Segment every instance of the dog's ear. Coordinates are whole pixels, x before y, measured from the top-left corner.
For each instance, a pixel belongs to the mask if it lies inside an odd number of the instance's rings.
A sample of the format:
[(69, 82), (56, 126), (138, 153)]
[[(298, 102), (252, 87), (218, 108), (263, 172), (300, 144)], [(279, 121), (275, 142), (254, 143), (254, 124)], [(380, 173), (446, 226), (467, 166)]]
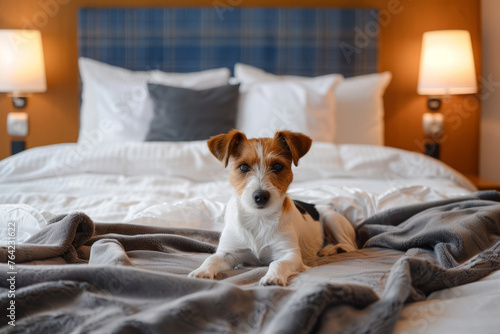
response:
[(221, 134), (210, 138), (207, 142), (208, 147), (211, 153), (219, 160), (223, 163), (224, 167), (227, 167), (229, 161), (229, 157), (235, 153), (239, 145), (247, 139), (245, 135), (241, 132), (236, 130), (232, 130), (226, 134)]
[(304, 156), (309, 150), (312, 143), (312, 139), (307, 136), (303, 134), (289, 131), (280, 131), (275, 133), (274, 140), (280, 142), (291, 154), (294, 165), (298, 167), (298, 162), (300, 158)]

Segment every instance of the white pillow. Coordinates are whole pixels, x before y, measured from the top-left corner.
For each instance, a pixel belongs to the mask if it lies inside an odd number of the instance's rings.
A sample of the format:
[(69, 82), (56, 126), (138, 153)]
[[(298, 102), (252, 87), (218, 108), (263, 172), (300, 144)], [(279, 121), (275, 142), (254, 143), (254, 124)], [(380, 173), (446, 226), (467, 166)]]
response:
[(243, 85), (259, 82), (296, 81), (300, 82), (303, 80), (310, 80), (315, 78), (313, 77), (308, 77), (285, 75), (277, 75), (266, 72), (264, 70), (248, 65), (240, 63), (236, 63), (234, 68), (235, 76), (241, 83)]
[[(336, 103), (335, 114), (336, 135), (332, 141), (339, 143), (349, 143), (379, 145), (384, 145), (384, 116), (383, 95), (392, 77), (391, 72), (385, 72), (378, 74), (373, 74), (357, 76), (343, 80), (335, 87), (335, 101)], [(311, 80), (311, 78), (296, 76), (278, 76), (248, 65), (238, 63), (235, 66), (235, 76), (242, 84), (243, 89), (248, 85), (257, 82), (282, 82), (286, 81), (299, 82), (303, 80)]]
[(82, 104), (80, 114), (80, 128), (78, 142), (87, 141), (102, 143), (109, 142), (136, 141), (144, 141), (154, 114), (152, 101), (148, 92), (147, 82), (200, 90), (226, 85), (230, 75), (229, 69), (222, 68), (190, 73), (168, 73), (157, 70), (149, 71), (132, 71), (87, 58), (80, 57), (78, 62), (83, 85), (82, 98)]
[(337, 108), (336, 118), (337, 122), (337, 129), (335, 142), (339, 144), (357, 144), (384, 145), (384, 107), (383, 96), (386, 89), (391, 80), (392, 76), (390, 72), (379, 73), (357, 76), (344, 79), (337, 87), (335, 93)]
[(311, 78), (288, 76), (277, 76), (247, 65), (235, 64), (235, 77), (240, 83), (240, 96), (237, 120), (237, 128), (244, 132), (250, 137), (272, 137), (275, 131), (279, 129), (288, 129), (306, 134), (316, 141), (332, 142), (335, 137), (335, 98), (334, 94), (335, 86), (342, 80), (342, 76), (337, 74), (328, 75)]

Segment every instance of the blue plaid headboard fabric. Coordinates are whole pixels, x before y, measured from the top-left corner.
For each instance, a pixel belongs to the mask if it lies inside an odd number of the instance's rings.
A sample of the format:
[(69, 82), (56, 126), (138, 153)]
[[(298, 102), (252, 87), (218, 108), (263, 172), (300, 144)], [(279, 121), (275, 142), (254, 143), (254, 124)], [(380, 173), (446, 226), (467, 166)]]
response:
[(148, 70), (157, 69), (168, 72), (192, 72), (211, 68), (228, 67), (232, 70), (235, 63), (240, 62), (254, 66), (275, 74), (314, 76), (339, 72), (347, 77), (377, 72), (377, 35), (365, 30), (377, 23), (378, 11), (371, 9), (285, 8), (238, 8), (222, 11), (215, 8), (87, 8), (78, 10), (78, 39), (79, 55), (133, 70)]

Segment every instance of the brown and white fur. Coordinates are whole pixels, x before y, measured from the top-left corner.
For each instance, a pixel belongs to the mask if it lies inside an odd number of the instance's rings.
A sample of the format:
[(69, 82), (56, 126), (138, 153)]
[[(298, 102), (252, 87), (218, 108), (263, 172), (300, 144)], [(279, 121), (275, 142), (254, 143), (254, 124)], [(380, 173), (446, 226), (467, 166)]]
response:
[(273, 138), (247, 139), (243, 133), (235, 130), (213, 137), (207, 143), (212, 154), (226, 166), (230, 165), (229, 180), (235, 192), (227, 206), (225, 216), (225, 226), (222, 232), (216, 253), (207, 258), (200, 267), (190, 273), (188, 277), (195, 277), (213, 279), (219, 272), (231, 269), (240, 264), (257, 264), (270, 265), (267, 274), (260, 280), (260, 284), (286, 286), (289, 277), (309, 268), (303, 263), (322, 255), (336, 253), (339, 248), (348, 251), (356, 249), (353, 228), (346, 219), (330, 210), (317, 210), (323, 212), (331, 233), (335, 234), (338, 244), (334, 246), (330, 245), (322, 249), (324, 241), (323, 226), (308, 214), (302, 214), (286, 193), (289, 186), (293, 179), (292, 163), (297, 167), (299, 159), (309, 151), (312, 140), (303, 134), (286, 131), (277, 132)]

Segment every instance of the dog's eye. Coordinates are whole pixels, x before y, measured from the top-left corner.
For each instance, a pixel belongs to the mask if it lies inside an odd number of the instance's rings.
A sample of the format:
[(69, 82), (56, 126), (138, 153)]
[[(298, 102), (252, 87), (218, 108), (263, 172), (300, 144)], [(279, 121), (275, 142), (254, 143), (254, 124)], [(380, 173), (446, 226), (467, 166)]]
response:
[(250, 165), (244, 164), (241, 165), (237, 168), (241, 171), (240, 172), (244, 173), (248, 173), (251, 170), (249, 166)]
[(284, 167), (283, 165), (279, 163), (275, 163), (272, 167), (272, 171), (276, 173), (280, 172)]

